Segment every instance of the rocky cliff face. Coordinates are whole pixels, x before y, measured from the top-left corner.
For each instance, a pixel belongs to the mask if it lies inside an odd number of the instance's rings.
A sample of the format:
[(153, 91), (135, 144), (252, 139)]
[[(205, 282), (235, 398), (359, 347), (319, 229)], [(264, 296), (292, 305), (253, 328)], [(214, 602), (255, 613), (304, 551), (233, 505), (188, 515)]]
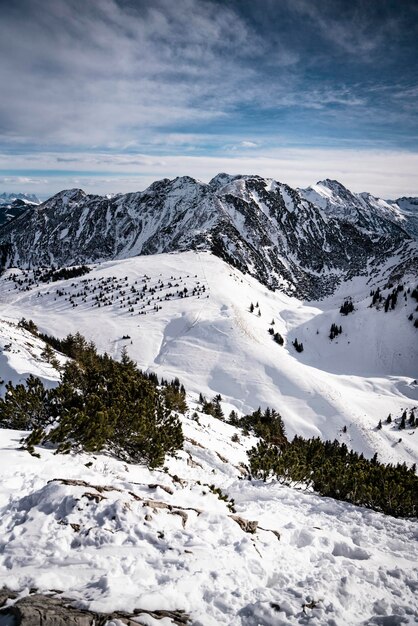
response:
[(379, 207), (366, 194), (354, 195), (335, 181), (326, 181), (306, 190), (296, 190), (276, 181), (255, 176), (231, 176), (220, 174), (207, 184), (185, 177), (157, 181), (144, 191), (111, 197), (88, 195), (78, 188), (61, 192), (39, 206), (0, 228), (0, 258), (4, 266), (66, 265), (124, 258), (138, 255), (199, 249), (209, 250), (242, 270), (251, 274), (267, 286), (310, 299), (319, 298), (331, 292), (339, 282), (358, 274), (374, 272), (388, 259), (394, 258), (393, 266), (407, 268), (417, 260), (417, 246), (404, 228), (404, 221), (390, 205)]

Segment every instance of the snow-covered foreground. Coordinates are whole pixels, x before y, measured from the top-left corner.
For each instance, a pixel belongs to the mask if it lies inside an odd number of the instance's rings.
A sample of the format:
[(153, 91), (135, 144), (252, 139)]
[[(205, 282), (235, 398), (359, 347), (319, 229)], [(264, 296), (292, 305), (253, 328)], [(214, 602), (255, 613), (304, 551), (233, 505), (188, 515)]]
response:
[[(166, 463), (166, 471), (151, 471), (139, 466), (128, 465), (104, 455), (54, 456), (51, 450), (39, 449), (40, 460), (19, 449), (20, 432), (0, 430), (1, 467), (0, 516), (0, 585), (26, 592), (33, 586), (41, 591), (56, 590), (82, 607), (100, 611), (144, 609), (181, 609), (190, 614), (192, 625), (274, 626), (296, 624), (340, 625), (375, 624), (386, 625), (415, 624), (418, 619), (418, 554), (416, 521), (401, 520), (271, 483), (251, 482), (240, 477), (246, 450), (254, 441), (239, 434), (240, 442), (230, 440), (236, 429), (209, 416), (199, 415), (199, 422), (184, 417), (185, 449)], [(236, 500), (234, 514), (209, 486), (219, 486), (227, 497)], [(248, 533), (234, 516), (259, 523), (255, 533)], [(140, 623), (151, 624), (172, 622), (144, 621)]]
[[(14, 270), (9, 270), (0, 280), (0, 319), (32, 318), (44, 332), (61, 337), (77, 331), (94, 340), (99, 349), (118, 358), (124, 345), (141, 368), (152, 370), (168, 380), (178, 375), (188, 392), (203, 393), (209, 398), (218, 393), (222, 395), (227, 411), (235, 408), (244, 413), (269, 405), (282, 413), (289, 436), (300, 434), (344, 441), (350, 447), (371, 457), (377, 450), (380, 461), (414, 463), (418, 455), (418, 437), (416, 429), (398, 430), (398, 421), (403, 411), (418, 407), (418, 331), (407, 317), (415, 313), (416, 301), (400, 294), (396, 308), (387, 313), (370, 307), (370, 290), (378, 285), (365, 277), (342, 285), (334, 296), (316, 304), (304, 303), (279, 293), (270, 292), (253, 278), (243, 275), (209, 253), (188, 252), (135, 258), (101, 264), (85, 276), (52, 283), (19, 287), (9, 279)], [(346, 296), (353, 296), (355, 311), (345, 317), (338, 312)], [(331, 341), (328, 336), (332, 322), (342, 326), (342, 334)], [(269, 328), (280, 333), (286, 342), (282, 348), (273, 341)], [(296, 337), (305, 347), (299, 355), (291, 344)], [(390, 425), (384, 423), (389, 412), (394, 420)], [(384, 428), (376, 429), (380, 419)], [(255, 307), (252, 314), (249, 309), (252, 302)]]

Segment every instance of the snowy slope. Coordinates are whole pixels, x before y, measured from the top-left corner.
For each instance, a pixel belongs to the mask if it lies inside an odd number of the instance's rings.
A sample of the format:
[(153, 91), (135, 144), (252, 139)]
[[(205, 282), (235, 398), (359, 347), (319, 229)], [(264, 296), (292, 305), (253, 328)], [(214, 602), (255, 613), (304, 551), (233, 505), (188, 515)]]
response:
[[(39, 377), (46, 386), (52, 386), (59, 378), (59, 372), (49, 363), (43, 358), (42, 353), (45, 348), (45, 343), (26, 330), (18, 326), (16, 320), (12, 320), (5, 318), (0, 314), (0, 379), (6, 383), (10, 381), (15, 385), (24, 382), (30, 374)], [(62, 362), (66, 360), (62, 355), (57, 355), (58, 361)], [(0, 396), (4, 390), (4, 387), (0, 386)]]
[[(289, 435), (300, 434), (340, 440), (371, 457), (377, 451), (382, 461), (414, 463), (417, 457), (418, 439), (416, 431), (399, 432), (396, 423), (377, 431), (376, 425), (390, 413), (394, 418), (418, 405), (417, 364), (417, 330), (408, 318), (411, 313), (416, 317), (416, 300), (400, 298), (397, 307), (387, 313), (369, 307), (371, 299), (369, 293), (374, 283), (365, 277), (345, 284), (333, 297), (318, 303), (303, 303), (286, 295), (269, 291), (252, 278), (244, 275), (208, 253), (187, 252), (179, 254), (150, 256), (106, 263), (98, 266), (85, 276), (38, 286), (13, 282), (11, 269), (0, 280), (0, 316), (32, 318), (43, 331), (61, 337), (76, 330), (94, 340), (100, 350), (118, 358), (124, 345), (142, 369), (151, 369), (164, 378), (179, 377), (188, 391), (210, 397), (220, 392), (229, 406), (245, 413), (268, 405), (277, 409), (283, 416)], [(356, 311), (344, 317), (338, 311), (347, 296), (352, 296)], [(268, 332), (274, 318), (274, 329), (285, 338), (285, 346), (279, 347)], [(328, 337), (332, 322), (342, 326), (342, 334), (332, 341)], [(291, 344), (295, 338), (303, 342), (305, 350), (298, 355)], [(250, 303), (260, 306), (249, 313)]]

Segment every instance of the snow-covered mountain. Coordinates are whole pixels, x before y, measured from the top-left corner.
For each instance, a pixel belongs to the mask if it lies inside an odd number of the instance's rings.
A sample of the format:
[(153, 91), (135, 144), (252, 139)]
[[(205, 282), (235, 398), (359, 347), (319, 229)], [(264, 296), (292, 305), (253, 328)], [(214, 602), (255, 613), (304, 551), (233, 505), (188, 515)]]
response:
[(401, 198), (397, 200), (386, 200), (378, 198), (367, 192), (359, 193), (352, 192), (336, 180), (325, 179), (305, 189), (298, 189), (300, 195), (323, 209), (327, 215), (351, 222), (366, 232), (385, 232), (389, 235), (392, 231), (391, 224), (396, 224), (414, 237), (418, 237), (418, 198)]
[(33, 194), (13, 193), (2, 193), (0, 196), (0, 226), (10, 221), (19, 216), (29, 209), (40, 204), (40, 200)]
[(393, 202), (394, 201), (387, 201), (391, 204), (398, 206), (403, 214), (406, 218), (406, 223), (405, 228), (418, 239), (418, 197), (402, 197)]
[[(418, 412), (416, 243), (405, 230), (406, 209), (362, 194), (353, 196), (339, 184), (325, 181), (314, 191), (298, 192), (271, 179), (219, 175), (207, 185), (189, 178), (159, 181), (143, 192), (112, 197), (89, 196), (80, 190), (64, 191), (1, 228), (3, 265), (12, 265), (0, 275), (0, 395), (8, 382), (22, 383), (33, 373), (48, 387), (55, 386), (60, 376), (55, 358), (62, 363), (68, 358), (55, 352), (52, 360), (41, 338), (29, 332), (20, 318), (33, 319), (40, 331), (60, 338), (79, 331), (101, 351), (119, 360), (126, 350), (139, 367), (169, 381), (177, 376), (186, 387), (189, 410), (180, 415), (185, 445), (158, 470), (121, 461), (110, 452), (55, 455), (53, 446), (36, 446), (36, 458), (20, 447), (26, 432), (0, 428), (0, 624), (8, 626), (25, 613), (24, 625), (65, 623), (77, 613), (79, 623), (210, 626), (411, 625), (418, 621), (416, 519), (400, 519), (280, 484), (279, 480), (246, 480), (247, 451), (258, 442), (253, 435), (203, 412), (199, 393), (210, 399), (219, 394), (225, 417), (233, 410), (240, 416), (269, 405), (281, 414), (289, 440), (295, 435), (335, 440), (371, 459), (376, 453), (379, 462), (411, 466), (418, 457), (418, 428), (410, 423), (401, 429), (401, 416)], [(88, 268), (60, 271), (38, 267), (92, 261)], [(296, 339), (305, 348), (296, 352)]]
[(354, 219), (338, 206), (323, 201), (319, 193), (314, 196), (295, 190), (284, 184), (257, 176), (232, 176), (220, 174), (206, 184), (189, 177), (159, 180), (142, 192), (106, 197), (87, 195), (80, 188), (61, 192), (27, 214), (0, 228), (0, 256), (3, 266), (65, 265), (125, 258), (139, 255), (191, 250), (209, 250), (235, 267), (253, 276), (268, 287), (310, 299), (322, 297), (333, 292), (337, 285), (355, 275), (377, 273), (382, 264), (392, 259), (391, 272), (401, 274), (417, 265), (417, 245), (403, 228), (403, 220), (392, 219), (395, 209), (389, 207), (391, 218), (363, 200), (363, 212)]

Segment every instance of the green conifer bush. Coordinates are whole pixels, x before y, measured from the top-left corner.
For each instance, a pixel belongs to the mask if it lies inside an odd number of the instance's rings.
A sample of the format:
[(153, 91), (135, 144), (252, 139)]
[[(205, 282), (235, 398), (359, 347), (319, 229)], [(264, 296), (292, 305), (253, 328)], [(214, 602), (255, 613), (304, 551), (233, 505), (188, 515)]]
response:
[(158, 386), (153, 376), (142, 373), (125, 352), (120, 363), (105, 354), (99, 356), (94, 346), (77, 333), (62, 340), (50, 340), (51, 345), (59, 346), (72, 359), (62, 367), (60, 384), (55, 388), (48, 391), (37, 377), (29, 376), (26, 385), (7, 385), (5, 396), (0, 402), (0, 427), (33, 431), (25, 442), (29, 449), (40, 443), (51, 443), (56, 445), (59, 452), (80, 449), (91, 452), (106, 450), (127, 461), (145, 463), (151, 467), (162, 465), (166, 454), (172, 454), (184, 444), (180, 420), (172, 411), (186, 408), (184, 389), (177, 380), (165, 387)]

